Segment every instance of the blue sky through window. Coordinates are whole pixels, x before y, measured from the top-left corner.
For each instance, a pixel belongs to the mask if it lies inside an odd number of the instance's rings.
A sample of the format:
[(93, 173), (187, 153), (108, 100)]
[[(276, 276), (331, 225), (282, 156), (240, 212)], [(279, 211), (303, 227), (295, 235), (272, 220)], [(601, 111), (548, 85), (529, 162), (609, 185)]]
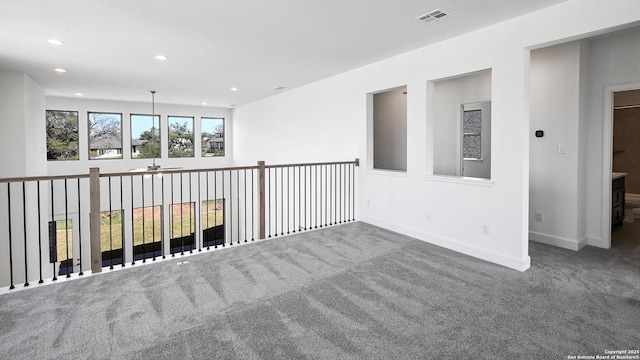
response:
[[(151, 115), (131, 115), (131, 139), (139, 139), (141, 133), (145, 131), (149, 131), (152, 127)], [(155, 128), (158, 129), (159, 127), (159, 115), (155, 115)]]
[(204, 118), (203, 116), (201, 123), (201, 132), (204, 133), (211, 133), (215, 132), (216, 127), (223, 125), (224, 119), (222, 118)]

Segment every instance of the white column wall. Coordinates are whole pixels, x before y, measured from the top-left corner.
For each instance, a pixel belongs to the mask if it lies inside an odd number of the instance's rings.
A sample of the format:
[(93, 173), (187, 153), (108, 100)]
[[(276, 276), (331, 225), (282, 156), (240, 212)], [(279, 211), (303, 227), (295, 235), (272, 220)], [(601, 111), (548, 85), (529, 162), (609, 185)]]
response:
[(46, 133), (44, 117), (44, 89), (24, 73), (5, 71), (0, 71), (0, 122), (2, 129), (0, 136), (0, 177), (8, 177), (38, 175), (46, 174)]
[[(46, 132), (44, 118), (44, 89), (24, 73), (5, 71), (0, 71), (0, 121), (2, 128), (0, 135), (0, 177), (17, 177), (46, 175)], [(10, 195), (6, 183), (0, 185), (0, 255), (0, 263), (2, 267), (0, 274), (0, 286), (9, 284), (10, 274), (8, 265), (11, 253), (14, 262), (13, 275), (16, 286), (24, 284), (25, 274), (24, 259), (27, 252), (29, 279), (38, 279), (38, 207), (24, 207), (24, 202), (28, 202), (36, 197), (36, 188), (34, 183), (25, 183), (25, 193), (23, 201), (22, 183), (11, 184)], [(11, 215), (11, 237), (9, 233), (9, 211)], [(25, 233), (28, 246), (25, 251)], [(46, 224), (39, 229), (45, 232)], [(41, 209), (43, 215), (45, 210)]]
[[(578, 232), (578, 199), (582, 197), (578, 192), (578, 184), (586, 180), (578, 176), (579, 156), (580, 96), (581, 50), (583, 46), (580, 41), (568, 43), (531, 51), (531, 119), (529, 137), (531, 142), (530, 153), (530, 212), (529, 216), (530, 232), (530, 239), (537, 241), (570, 249), (577, 250), (586, 244), (586, 237)], [(534, 136), (535, 130), (544, 130), (544, 136), (538, 139)], [(542, 213), (542, 221), (536, 221), (536, 212)], [(564, 154), (558, 154), (558, 146), (564, 146)]]

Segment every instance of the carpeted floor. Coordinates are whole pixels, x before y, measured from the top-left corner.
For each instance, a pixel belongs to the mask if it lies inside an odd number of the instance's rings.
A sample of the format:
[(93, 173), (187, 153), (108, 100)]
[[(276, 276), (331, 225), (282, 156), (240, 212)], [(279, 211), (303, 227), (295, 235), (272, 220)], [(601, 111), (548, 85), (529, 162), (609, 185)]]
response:
[(362, 223), (355, 223), (138, 267), (0, 296), (0, 359), (305, 359), (566, 359), (571, 355), (603, 355), (605, 350), (640, 349), (640, 258), (622, 251), (590, 248), (575, 252), (535, 243), (531, 243), (532, 268), (523, 273), (498, 266)]

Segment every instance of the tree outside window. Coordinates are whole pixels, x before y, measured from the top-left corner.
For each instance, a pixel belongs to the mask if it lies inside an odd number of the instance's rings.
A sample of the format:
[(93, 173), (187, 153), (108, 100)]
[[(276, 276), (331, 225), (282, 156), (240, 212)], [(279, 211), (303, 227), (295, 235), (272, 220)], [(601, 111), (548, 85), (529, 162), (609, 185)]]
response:
[(89, 139), (89, 159), (122, 159), (122, 115), (114, 113), (96, 113), (90, 112), (88, 115)]
[(224, 118), (207, 118), (203, 117), (201, 120), (201, 157), (224, 156), (225, 143), (224, 140)]
[(47, 154), (47, 160), (78, 160), (78, 111), (66, 111), (46, 110)]
[(482, 110), (465, 110), (463, 113), (463, 158), (466, 159), (479, 160), (482, 158), (481, 151), (482, 115)]
[(189, 157), (194, 157), (194, 132), (193, 127), (194, 117), (186, 117), (168, 116), (168, 125), (169, 129), (168, 134), (168, 150), (170, 158)]
[(160, 158), (160, 134), (159, 126), (160, 116), (156, 115), (153, 122), (151, 115), (131, 115), (131, 158)]

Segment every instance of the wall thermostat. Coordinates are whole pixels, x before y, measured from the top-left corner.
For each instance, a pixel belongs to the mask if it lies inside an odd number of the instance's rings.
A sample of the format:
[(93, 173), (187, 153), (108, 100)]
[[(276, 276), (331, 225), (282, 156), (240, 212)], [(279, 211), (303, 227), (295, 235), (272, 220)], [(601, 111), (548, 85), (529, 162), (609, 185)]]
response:
[(539, 138), (542, 137), (543, 137), (544, 133), (544, 131), (542, 130), (536, 130), (535, 132), (535, 136)]

